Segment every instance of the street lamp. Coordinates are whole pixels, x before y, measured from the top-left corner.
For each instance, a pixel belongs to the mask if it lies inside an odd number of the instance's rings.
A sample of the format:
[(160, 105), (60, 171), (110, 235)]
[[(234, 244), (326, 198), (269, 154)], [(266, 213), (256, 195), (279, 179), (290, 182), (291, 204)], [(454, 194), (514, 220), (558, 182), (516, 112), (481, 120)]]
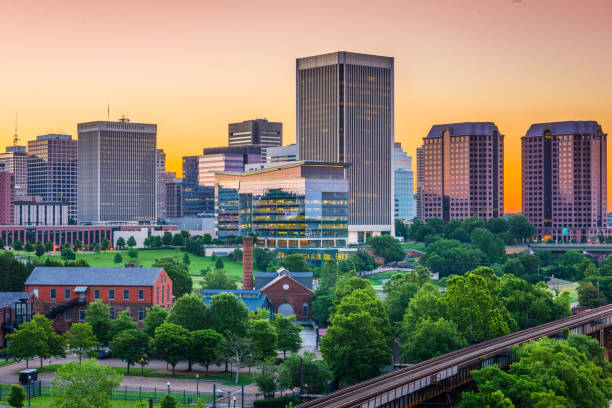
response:
[(170, 384), (168, 381), (167, 384), (168, 394), (170, 394)]
[(198, 396), (199, 398), (199, 374), (196, 373), (196, 393)]
[(28, 384), (28, 405), (30, 408), (31, 404), (31, 385), (30, 387), (31, 380), (31, 376), (29, 373), (27, 378), (28, 380), (27, 386)]
[(235, 408), (236, 404), (236, 398), (235, 395), (232, 399), (233, 401), (233, 408)]

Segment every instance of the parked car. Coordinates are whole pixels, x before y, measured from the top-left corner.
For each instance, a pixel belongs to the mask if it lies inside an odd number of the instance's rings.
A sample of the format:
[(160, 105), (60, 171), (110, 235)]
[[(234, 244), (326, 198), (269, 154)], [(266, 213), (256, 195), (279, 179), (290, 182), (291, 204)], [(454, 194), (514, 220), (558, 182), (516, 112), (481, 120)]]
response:
[(111, 352), (109, 347), (107, 346), (100, 346), (97, 351), (98, 351), (98, 359), (106, 359), (111, 357)]

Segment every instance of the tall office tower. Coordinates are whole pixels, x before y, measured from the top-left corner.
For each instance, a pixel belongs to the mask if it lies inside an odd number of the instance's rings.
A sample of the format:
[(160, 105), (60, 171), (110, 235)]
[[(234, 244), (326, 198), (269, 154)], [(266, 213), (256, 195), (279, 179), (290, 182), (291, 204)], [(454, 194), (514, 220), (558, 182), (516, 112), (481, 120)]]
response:
[(182, 184), (182, 212), (184, 217), (214, 216), (214, 186), (202, 186), (198, 184), (198, 177), (199, 173), (198, 164), (198, 156), (184, 156), (182, 162), (183, 177)]
[(436, 217), (445, 220), (462, 219), (473, 216), (483, 219), (503, 217), (503, 157), (504, 151), (503, 136), (493, 122), (467, 122), (463, 123), (434, 125), (424, 140), (423, 149), (423, 219)]
[(76, 221), (78, 216), (77, 195), (77, 157), (77, 141), (72, 139), (72, 135), (60, 134), (48, 134), (37, 137), (34, 141), (28, 141), (28, 176), (27, 191), (29, 196), (40, 196), (43, 202), (63, 202), (68, 204), (68, 218)]
[(407, 155), (403, 150), (400, 142), (394, 143), (394, 217), (405, 222), (411, 222), (415, 215), (414, 180), (414, 173), (412, 169), (412, 157)]
[(182, 193), (182, 184), (180, 180), (175, 178), (174, 180), (167, 182), (165, 186), (166, 190), (166, 216), (169, 218), (179, 218), (183, 216), (182, 205), (183, 200)]
[(215, 182), (214, 173), (220, 171), (244, 171), (245, 165), (248, 164), (262, 163), (262, 150), (261, 146), (253, 145), (247, 146), (235, 146), (211, 148), (204, 148), (203, 155), (198, 157), (198, 184), (206, 186), (214, 186)]
[(14, 146), (7, 146), (5, 152), (0, 153), (0, 164), (4, 164), (5, 170), (14, 174), (15, 180), (15, 194), (19, 196), (24, 196), (28, 194), (27, 190), (28, 172), (28, 155), (26, 151), (26, 146)]
[(350, 185), (349, 202), (349, 243), (362, 242), (372, 235), (377, 235), (383, 232), (393, 232), (393, 184), (392, 169), (394, 129), (394, 58), (344, 52), (336, 52), (328, 54), (298, 59), (296, 63), (297, 91), (297, 140), (299, 160), (316, 160), (351, 164), (346, 171)]
[(575, 240), (579, 242), (591, 236), (610, 235), (605, 231), (607, 224), (607, 134), (603, 133), (601, 125), (594, 121), (568, 121), (560, 122), (533, 124), (522, 139), (522, 212), (536, 228), (536, 234), (539, 239), (549, 238), (566, 241)]
[(158, 219), (162, 219), (166, 217), (166, 182), (171, 181), (166, 178), (166, 155), (163, 149), (156, 149), (156, 178), (157, 182), (156, 191), (156, 210)]
[(0, 171), (0, 225), (14, 225), (14, 212), (15, 190), (15, 178), (13, 173), (4, 171)]
[(282, 146), (282, 122), (270, 122), (265, 119), (257, 119), (253, 120), (249, 120), (237, 123), (230, 123), (228, 126), (228, 146), (241, 146), (258, 145), (262, 146), (262, 162), (266, 163), (266, 147)]
[(125, 120), (119, 122), (99, 121), (78, 124), (78, 206), (79, 222), (114, 222), (137, 221), (156, 221), (156, 144), (157, 124), (131, 123)]
[(424, 179), (424, 171), (423, 167), (424, 159), (424, 147), (417, 147), (416, 152), (416, 161), (417, 183), (417, 192), (415, 196), (416, 202), (416, 217), (420, 219), (424, 219), (423, 212), (423, 192), (422, 194)]
[(270, 147), (266, 149), (266, 163), (274, 163), (290, 161), (297, 161), (297, 144), (290, 144), (292, 145), (274, 147)]

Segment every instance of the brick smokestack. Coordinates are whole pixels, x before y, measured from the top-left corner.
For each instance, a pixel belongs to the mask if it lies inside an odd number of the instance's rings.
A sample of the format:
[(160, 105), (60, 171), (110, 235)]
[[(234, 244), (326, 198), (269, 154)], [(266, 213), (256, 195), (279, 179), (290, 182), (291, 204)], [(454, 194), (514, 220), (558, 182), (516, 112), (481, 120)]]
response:
[(243, 250), (243, 257), (242, 261), (243, 271), (243, 289), (248, 290), (253, 290), (253, 252), (254, 238), (251, 236), (242, 236)]

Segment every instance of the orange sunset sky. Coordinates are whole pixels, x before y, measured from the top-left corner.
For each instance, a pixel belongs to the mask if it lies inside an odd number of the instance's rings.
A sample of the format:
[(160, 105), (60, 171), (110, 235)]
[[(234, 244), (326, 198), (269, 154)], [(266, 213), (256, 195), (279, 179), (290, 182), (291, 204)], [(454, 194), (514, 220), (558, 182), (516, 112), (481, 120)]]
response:
[(181, 155), (201, 154), (202, 148), (227, 144), (227, 123), (260, 117), (283, 122), (285, 144), (295, 142), (295, 58), (340, 50), (395, 56), (395, 138), (413, 155), (432, 124), (463, 121), (494, 121), (505, 135), (505, 212), (520, 212), (520, 139), (531, 123), (562, 120), (597, 120), (608, 134), (612, 128), (612, 0), (496, 0), (310, 1), (102, 0), (0, 0), (0, 146), (11, 144), (16, 111), (22, 142), (48, 132), (66, 132), (76, 137), (76, 123), (106, 119), (108, 102), (112, 120), (126, 113), (133, 121), (158, 123), (158, 146), (167, 152), (169, 170), (180, 172)]

